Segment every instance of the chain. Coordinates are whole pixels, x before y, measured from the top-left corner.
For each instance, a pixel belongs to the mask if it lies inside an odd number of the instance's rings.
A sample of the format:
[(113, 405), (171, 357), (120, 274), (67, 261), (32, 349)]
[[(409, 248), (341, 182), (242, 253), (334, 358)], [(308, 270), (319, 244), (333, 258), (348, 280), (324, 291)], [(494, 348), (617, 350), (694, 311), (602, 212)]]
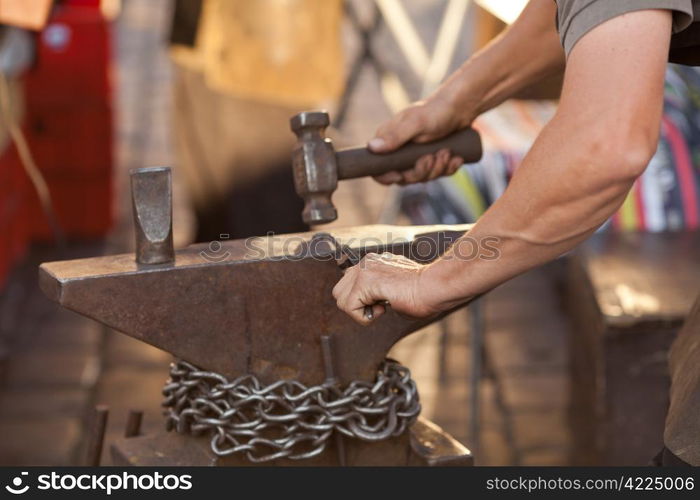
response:
[(323, 452), (333, 432), (366, 441), (378, 441), (402, 434), (416, 419), (421, 409), (416, 386), (407, 367), (387, 358), (380, 366), (375, 383), (354, 381), (342, 390), (331, 382), (309, 387), (297, 381), (283, 380), (265, 386), (253, 375), (245, 375), (230, 381), (220, 374), (202, 370), (182, 360), (171, 364), (170, 379), (163, 388), (166, 423), (166, 429), (196, 435), (211, 434), (211, 449), (219, 457), (243, 452), (251, 462), (263, 462), (283, 458), (295, 460), (314, 457)]

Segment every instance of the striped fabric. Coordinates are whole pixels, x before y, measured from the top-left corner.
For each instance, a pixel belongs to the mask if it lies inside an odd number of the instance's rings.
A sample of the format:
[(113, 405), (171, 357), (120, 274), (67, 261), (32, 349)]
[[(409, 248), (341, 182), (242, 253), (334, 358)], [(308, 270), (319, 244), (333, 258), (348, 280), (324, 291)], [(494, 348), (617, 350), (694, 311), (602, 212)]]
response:
[[(635, 184), (619, 211), (603, 226), (602, 230), (633, 231), (641, 230), (656, 232), (700, 228), (700, 68), (670, 65), (666, 77), (665, 101), (659, 146), (646, 171)], [(453, 176), (425, 184), (408, 186), (402, 190), (402, 208), (416, 224), (474, 222), (504, 190), (508, 181), (543, 126), (554, 114), (556, 107), (554, 102), (511, 101), (479, 117), (474, 126), (481, 132), (486, 153), (479, 163), (465, 166)]]

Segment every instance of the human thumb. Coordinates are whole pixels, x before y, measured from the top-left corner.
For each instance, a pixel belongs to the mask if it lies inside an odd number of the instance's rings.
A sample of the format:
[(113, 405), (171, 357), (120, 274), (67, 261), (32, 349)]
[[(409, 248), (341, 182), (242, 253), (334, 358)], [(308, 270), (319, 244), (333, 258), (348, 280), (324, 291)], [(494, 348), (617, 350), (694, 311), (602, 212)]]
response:
[(379, 153), (383, 153), (393, 151), (412, 139), (418, 131), (414, 125), (415, 120), (406, 119), (405, 114), (399, 114), (391, 120), (379, 127), (373, 138), (368, 143), (368, 147), (372, 152)]

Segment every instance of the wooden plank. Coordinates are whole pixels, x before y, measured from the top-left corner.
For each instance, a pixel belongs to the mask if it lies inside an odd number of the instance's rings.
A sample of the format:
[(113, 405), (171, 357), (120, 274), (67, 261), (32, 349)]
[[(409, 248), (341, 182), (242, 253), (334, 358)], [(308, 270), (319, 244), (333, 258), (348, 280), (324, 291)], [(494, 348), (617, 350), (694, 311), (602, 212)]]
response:
[(575, 437), (573, 458), (576, 465), (644, 465), (661, 446), (668, 399), (669, 384), (667, 354), (677, 332), (691, 308), (700, 282), (700, 232), (660, 233), (615, 233), (594, 235), (570, 261), (566, 300), (574, 331), (571, 340), (571, 382), (572, 394), (571, 421)]
[(700, 288), (700, 231), (673, 233), (625, 233), (596, 235), (582, 246), (582, 256), (606, 324), (620, 328), (626, 328), (636, 325), (664, 324), (668, 326), (680, 326), (690, 310)]

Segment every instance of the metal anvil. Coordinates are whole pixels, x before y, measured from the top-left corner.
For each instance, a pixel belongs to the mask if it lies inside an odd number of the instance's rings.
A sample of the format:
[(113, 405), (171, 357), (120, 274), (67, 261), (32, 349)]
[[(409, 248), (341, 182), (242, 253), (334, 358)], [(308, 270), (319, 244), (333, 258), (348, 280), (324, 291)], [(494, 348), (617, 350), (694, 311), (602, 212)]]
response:
[[(131, 175), (137, 238), (137, 253), (46, 263), (40, 265), (40, 286), (47, 296), (61, 305), (154, 346), (203, 369), (219, 373), (230, 379), (250, 373), (266, 384), (291, 378), (307, 385), (323, 383), (328, 377), (328, 357), (322, 355), (321, 336), (332, 339), (333, 376), (342, 386), (354, 380), (373, 381), (386, 353), (399, 339), (440, 318), (418, 320), (400, 315), (390, 309), (368, 327), (359, 325), (336, 307), (331, 291), (343, 274), (342, 265), (353, 264), (368, 252), (391, 252), (424, 262), (433, 260), (468, 230), (468, 226), (397, 226), (379, 225), (334, 229), (326, 233), (298, 233), (194, 245), (172, 252), (169, 170), (143, 169)], [(144, 448), (170, 446), (184, 437), (173, 437), (164, 444), (145, 443)]]
[[(336, 376), (341, 383), (357, 380), (372, 380), (380, 363), (393, 344), (403, 337), (435, 320), (418, 320), (401, 316), (390, 309), (369, 327), (360, 326), (337, 307), (330, 291), (344, 273), (332, 256), (300, 252), (312, 242), (314, 233), (301, 233), (222, 242), (215, 255), (207, 244), (197, 244), (175, 252), (174, 263), (138, 265), (133, 254), (127, 254), (45, 263), (40, 266), (40, 286), (48, 297), (66, 307), (205, 369), (218, 372), (230, 378), (246, 373), (256, 374), (265, 384), (281, 379), (296, 379), (306, 384), (320, 384), (325, 378), (320, 341), (321, 334), (332, 336), (337, 361)], [(331, 230), (330, 234), (350, 253), (360, 257), (369, 252), (390, 252), (428, 261), (433, 259), (467, 230), (466, 226), (397, 226), (375, 225)]]

